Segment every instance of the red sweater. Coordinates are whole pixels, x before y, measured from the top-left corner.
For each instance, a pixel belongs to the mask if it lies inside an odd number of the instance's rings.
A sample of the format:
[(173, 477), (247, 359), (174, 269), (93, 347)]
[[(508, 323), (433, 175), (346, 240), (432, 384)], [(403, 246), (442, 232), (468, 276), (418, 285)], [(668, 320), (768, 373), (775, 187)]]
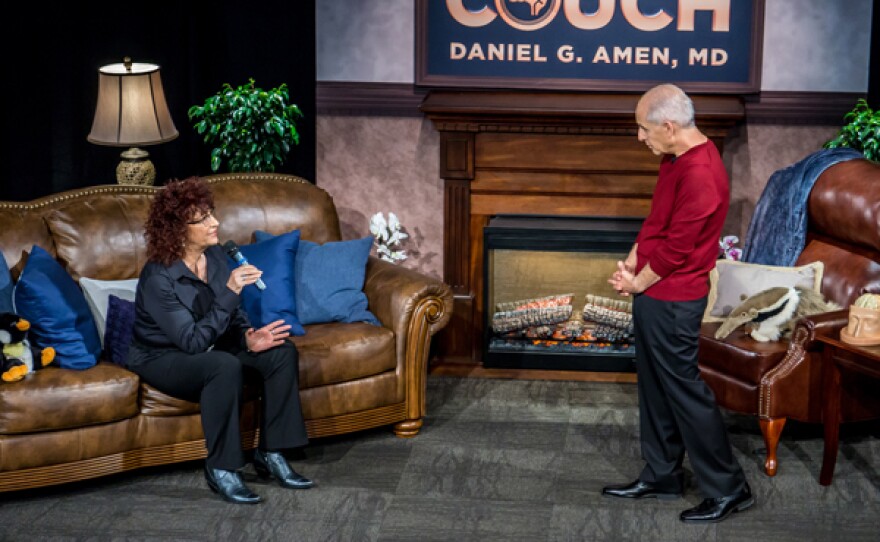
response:
[(690, 149), (677, 158), (667, 155), (662, 158), (650, 212), (637, 237), (638, 272), (649, 262), (652, 270), (663, 278), (646, 290), (645, 294), (656, 299), (670, 301), (691, 301), (708, 295), (708, 274), (714, 266), (719, 253), (719, 241), (729, 204), (729, 179), (717, 149), (711, 140)]

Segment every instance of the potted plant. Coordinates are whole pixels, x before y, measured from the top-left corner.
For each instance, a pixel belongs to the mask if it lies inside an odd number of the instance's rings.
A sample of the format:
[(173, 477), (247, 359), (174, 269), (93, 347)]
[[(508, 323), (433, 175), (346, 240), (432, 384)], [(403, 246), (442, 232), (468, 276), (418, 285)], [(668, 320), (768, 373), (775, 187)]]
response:
[(880, 110), (876, 111), (872, 110), (865, 99), (860, 99), (854, 108), (844, 116), (844, 121), (848, 123), (841, 128), (836, 137), (825, 143), (823, 147), (828, 148), (850, 147), (859, 151), (868, 159), (880, 163)]
[(206, 99), (203, 105), (192, 106), (188, 111), (188, 116), (198, 134), (204, 135), (204, 141), (211, 146), (211, 170), (217, 172), (225, 162), (229, 172), (263, 171), (271, 172), (284, 162), (292, 146), (298, 144), (299, 138), (295, 121), (303, 115), (297, 105), (289, 103), (289, 96), (286, 83), (266, 91), (256, 86), (251, 78), (248, 84), (233, 88), (226, 82), (218, 93)]

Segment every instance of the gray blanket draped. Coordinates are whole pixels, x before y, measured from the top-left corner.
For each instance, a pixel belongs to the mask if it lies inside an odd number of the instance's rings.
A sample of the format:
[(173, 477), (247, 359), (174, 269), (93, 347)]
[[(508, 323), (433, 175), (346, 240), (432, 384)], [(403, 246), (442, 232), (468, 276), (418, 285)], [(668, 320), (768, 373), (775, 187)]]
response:
[(864, 157), (860, 152), (850, 148), (821, 149), (796, 163), (773, 173), (759, 199), (744, 242), (743, 261), (770, 265), (793, 266), (805, 245), (807, 226), (807, 203), (810, 192), (818, 177), (829, 167), (840, 162)]

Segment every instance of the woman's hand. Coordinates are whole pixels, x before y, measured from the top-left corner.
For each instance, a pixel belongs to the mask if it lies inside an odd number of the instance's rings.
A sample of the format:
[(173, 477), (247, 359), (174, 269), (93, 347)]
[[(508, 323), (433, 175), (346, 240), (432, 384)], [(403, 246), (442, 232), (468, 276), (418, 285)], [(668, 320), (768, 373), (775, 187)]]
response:
[(245, 338), (248, 350), (252, 352), (261, 352), (283, 344), (289, 336), (290, 325), (285, 324), (283, 320), (277, 320), (261, 328), (256, 330), (252, 328), (246, 331)]
[(227, 284), (228, 288), (237, 294), (240, 294), (244, 286), (253, 284), (262, 276), (262, 271), (250, 264), (247, 264), (236, 268), (231, 271)]

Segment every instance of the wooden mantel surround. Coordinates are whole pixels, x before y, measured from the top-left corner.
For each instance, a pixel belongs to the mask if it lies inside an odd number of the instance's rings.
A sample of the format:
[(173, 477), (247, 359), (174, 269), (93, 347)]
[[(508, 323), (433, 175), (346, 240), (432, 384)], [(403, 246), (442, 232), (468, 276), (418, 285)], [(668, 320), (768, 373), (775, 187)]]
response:
[[(451, 323), (436, 337), (439, 360), (443, 362), (480, 364), (483, 329), (483, 229), (493, 215), (505, 213), (592, 216), (647, 216), (660, 160), (638, 141), (634, 113), (639, 95), (520, 91), (469, 91), (435, 90), (428, 93), (420, 107), (440, 133), (440, 175), (444, 180), (444, 280), (454, 288), (455, 300)], [(744, 118), (744, 104), (739, 96), (693, 96), (698, 125), (720, 148), (729, 130)]]

